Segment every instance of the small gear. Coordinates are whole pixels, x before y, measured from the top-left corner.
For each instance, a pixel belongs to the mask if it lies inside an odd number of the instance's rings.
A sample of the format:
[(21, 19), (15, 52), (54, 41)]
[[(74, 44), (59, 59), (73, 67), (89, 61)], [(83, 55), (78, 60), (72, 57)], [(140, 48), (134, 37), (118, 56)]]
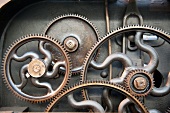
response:
[[(54, 95), (65, 88), (71, 76), (71, 64), (70, 59), (65, 49), (56, 39), (46, 36), (38, 34), (32, 34), (23, 37), (15, 41), (7, 50), (3, 59), (2, 64), (2, 73), (4, 81), (7, 86), (12, 92), (15, 95), (21, 99), (29, 102), (34, 103), (44, 102), (51, 99)], [(48, 43), (52, 45), (57, 48), (60, 53), (63, 57), (63, 60), (59, 61), (54, 64), (53, 63), (52, 69), (48, 69), (50, 68), (52, 64), (51, 52), (43, 48), (45, 43)], [(61, 77), (57, 75), (58, 71), (61, 66), (65, 67), (66, 71), (64, 76)]]
[(152, 76), (153, 75), (148, 72), (144, 70), (140, 69), (138, 69), (130, 71), (128, 75), (126, 77), (124, 81), (124, 84), (127, 89), (132, 95), (137, 96), (144, 96), (148, 95), (154, 86), (154, 81)]
[(116, 91), (128, 97), (133, 103), (137, 105), (142, 113), (149, 113), (147, 109), (143, 103), (138, 99), (132, 95), (127, 91), (126, 92), (126, 88), (123, 87), (123, 86), (109, 82), (110, 81), (102, 81), (94, 80), (96, 81), (91, 80), (93, 81), (86, 81), (78, 83), (74, 85), (63, 91), (62, 91), (56, 95), (46, 108), (45, 111), (46, 112), (53, 111), (55, 103), (56, 105), (60, 99), (65, 96), (69, 93), (70, 93), (78, 89), (79, 89), (90, 87), (94, 87), (92, 86), (99, 87), (103, 87), (111, 89)]
[[(99, 40), (99, 33), (96, 27), (85, 17), (81, 16), (77, 14), (66, 14), (68, 15), (63, 15), (53, 19), (47, 26), (44, 31), (44, 34), (51, 36), (58, 40), (63, 44), (70, 56), (72, 61), (72, 74), (79, 74), (82, 68), (83, 62), (86, 55), (91, 46), (97, 41)], [(53, 61), (55, 62), (58, 60), (62, 60), (61, 56), (60, 55), (54, 47), (48, 44), (47, 43), (46, 48), (52, 52)], [(98, 52), (97, 50), (96, 55), (94, 55), (94, 59), (96, 59), (98, 57), (99, 51)], [(63, 68), (61, 68), (62, 73), (64, 73), (65, 69)]]

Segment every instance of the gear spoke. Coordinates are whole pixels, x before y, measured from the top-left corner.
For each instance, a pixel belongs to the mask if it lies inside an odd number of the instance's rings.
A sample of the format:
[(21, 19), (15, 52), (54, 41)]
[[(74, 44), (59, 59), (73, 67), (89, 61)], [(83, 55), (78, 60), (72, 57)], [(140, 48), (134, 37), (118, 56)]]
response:
[(38, 79), (36, 78), (31, 78), (31, 80), (34, 86), (38, 87), (39, 88), (46, 88), (48, 90), (48, 94), (53, 93), (54, 92), (51, 85), (50, 84), (46, 82), (40, 83)]
[(119, 105), (118, 109), (118, 113), (123, 113), (125, 110), (127, 105), (132, 104), (130, 103), (134, 103), (132, 102), (127, 98), (123, 100)]
[(44, 49), (44, 47), (45, 41), (40, 41), (39, 44), (39, 49), (41, 53), (45, 56), (44, 62), (45, 62), (47, 68), (48, 68), (52, 61), (52, 56), (50, 52), (48, 50)]
[[(67, 85), (71, 75), (71, 64), (70, 59), (66, 51), (63, 47), (60, 42), (59, 42), (53, 38), (50, 37), (37, 34), (37, 35), (33, 34), (32, 35), (28, 35), (24, 37), (19, 39), (8, 49), (4, 57), (2, 67), (3, 67), (2, 71), (4, 80), (7, 86), (15, 95), (21, 99), (34, 103), (45, 102), (51, 99), (54, 95), (55, 94), (59, 93), (59, 91), (63, 90), (66, 86)], [(34, 41), (39, 41), (38, 46), (39, 50), (45, 57), (45, 59), (41, 59), (39, 55), (31, 51), (29, 52), (25, 51), (25, 54), (19, 57), (16, 53), (16, 50), (20, 49), (25, 44), (30, 43), (34, 43)], [(50, 43), (48, 44), (53, 45), (59, 50), (58, 53), (64, 58), (60, 61), (58, 61), (54, 63), (53, 70), (51, 71), (47, 71), (51, 69), (50, 68), (49, 66), (53, 65), (50, 51), (44, 49), (44, 44), (46, 43)], [(20, 70), (16, 70), (16, 72), (19, 72), (21, 83), (17, 85), (15, 84), (17, 79), (15, 79), (15, 76), (11, 71), (15, 65), (23, 65), (22, 62), (28, 58), (32, 58), (29, 63), (23, 66)], [(63, 78), (62, 79), (63, 81), (58, 84), (50, 84), (56, 79), (46, 79), (42, 77), (45, 77), (52, 78), (56, 77), (61, 66), (65, 68), (65, 74)], [(38, 88), (41, 88), (39, 92), (32, 92), (33, 89), (34, 88), (30, 87), (30, 92), (25, 92), (27, 91), (23, 90), (21, 90), (27, 86), (25, 85), (30, 86), (28, 85), (33, 85)], [(14, 64), (14, 62), (12, 62), (12, 59), (19, 61), (17, 64)], [(43, 93), (46, 89), (48, 93), (44, 95)], [(39, 96), (35, 96), (35, 93), (40, 93)], [(43, 82), (39, 82), (40, 78), (42, 78)], [(29, 78), (30, 80), (31, 78), (31, 82), (27, 82)], [(28, 50), (30, 49), (28, 45)]]
[(64, 61), (58, 61), (60, 62), (56, 62), (53, 67), (52, 71), (49, 72), (49, 71), (46, 73), (44, 77), (51, 78), (58, 77), (58, 75), (57, 75), (59, 71), (59, 69), (61, 66), (64, 67), (66, 66), (66, 62)]
[(151, 95), (157, 97), (165, 96), (166, 95), (170, 93), (170, 71), (167, 78), (167, 81), (164, 87), (156, 88), (155, 86), (151, 92)]
[(153, 73), (157, 67), (159, 62), (158, 55), (155, 49), (150, 46), (143, 43), (142, 42), (142, 32), (137, 32), (135, 36), (135, 43), (138, 48), (145, 52), (150, 56), (150, 60), (148, 65), (143, 68), (145, 70), (151, 73)]
[(106, 104), (107, 108), (107, 113), (111, 113), (113, 110), (113, 100), (112, 102), (109, 94), (111, 93), (109, 93), (110, 89), (109, 91), (106, 87), (103, 91), (103, 97), (102, 95), (103, 99), (102, 99), (105, 104)]
[(73, 94), (69, 94), (68, 97), (68, 101), (71, 105), (72, 107), (80, 109), (85, 108), (89, 108), (87, 109), (91, 108), (95, 113), (104, 113), (105, 112), (103, 108), (100, 104), (95, 101), (89, 100), (78, 102), (77, 103), (73, 96)]
[(28, 65), (29, 64), (27, 64), (23, 66), (20, 71), (20, 75), (21, 83), (18, 85), (17, 86), (21, 91), (26, 85), (28, 80), (27, 80), (26, 76), (25, 76), (27, 71)]
[(33, 52), (26, 52), (24, 55), (20, 56), (19, 57), (16, 53), (14, 54), (13, 54), (12, 58), (20, 62), (27, 60), (28, 58), (37, 59), (39, 58), (39, 55)]
[(107, 57), (103, 63), (99, 64), (97, 63), (93, 60), (91, 61), (90, 66), (91, 66), (96, 69), (101, 69), (99, 70), (104, 69), (113, 62), (116, 61), (120, 61), (126, 69), (126, 67), (128, 67), (132, 66), (132, 62), (129, 57), (128, 58), (125, 54), (121, 53), (114, 53), (116, 54), (112, 54)]

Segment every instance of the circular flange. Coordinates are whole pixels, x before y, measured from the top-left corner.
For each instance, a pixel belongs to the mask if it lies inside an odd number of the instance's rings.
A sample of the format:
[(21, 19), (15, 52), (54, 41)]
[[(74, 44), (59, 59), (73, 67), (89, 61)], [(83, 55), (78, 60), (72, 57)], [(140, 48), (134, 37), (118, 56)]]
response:
[(34, 59), (29, 63), (28, 68), (28, 73), (33, 77), (38, 78), (42, 76), (42, 74), (43, 76), (46, 70), (46, 66), (45, 65), (41, 60), (37, 59)]
[[(83, 64), (84, 59), (87, 53), (96, 41), (98, 41), (99, 35), (98, 31), (94, 25), (86, 18), (82, 16), (75, 14), (70, 14), (66, 15), (63, 15), (58, 17), (54, 19), (48, 24), (46, 29), (44, 30), (44, 34), (51, 36), (60, 41), (64, 45), (66, 49), (69, 53), (70, 57), (72, 61), (72, 74), (79, 74)], [(48, 50), (52, 51), (53, 59), (54, 62), (58, 60), (62, 60), (62, 58), (57, 54), (57, 50), (53, 47), (51, 45), (47, 44), (46, 47)], [(67, 45), (67, 41), (69, 40), (70, 41), (68, 43), (72, 42), (74, 47), (68, 47)], [(97, 50), (96, 55), (92, 58), (96, 59), (98, 57), (99, 51)], [(62, 71), (60, 72), (64, 72), (66, 70), (63, 68), (61, 68)]]

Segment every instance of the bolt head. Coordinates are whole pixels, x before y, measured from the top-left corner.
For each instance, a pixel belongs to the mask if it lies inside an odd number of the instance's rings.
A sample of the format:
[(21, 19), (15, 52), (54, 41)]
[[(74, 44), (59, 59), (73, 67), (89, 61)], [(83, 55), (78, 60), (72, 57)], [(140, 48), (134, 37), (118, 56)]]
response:
[(106, 78), (108, 75), (109, 74), (105, 71), (102, 71), (100, 74), (100, 75), (102, 78)]
[(76, 47), (76, 43), (72, 40), (68, 40), (65, 45), (66, 45), (67, 48), (72, 50), (73, 49)]
[(45, 66), (44, 62), (39, 59), (34, 59), (29, 63), (28, 67), (28, 71), (29, 75), (35, 78), (39, 78), (39, 77), (43, 76), (46, 70), (46, 66)]
[(75, 38), (77, 37), (69, 36), (64, 40), (64, 45), (67, 51), (69, 52), (73, 52), (77, 50), (79, 45), (79, 43), (77, 39)]
[(136, 89), (140, 90), (144, 90), (147, 86), (147, 80), (143, 77), (139, 77), (135, 78), (135, 79), (133, 83)]

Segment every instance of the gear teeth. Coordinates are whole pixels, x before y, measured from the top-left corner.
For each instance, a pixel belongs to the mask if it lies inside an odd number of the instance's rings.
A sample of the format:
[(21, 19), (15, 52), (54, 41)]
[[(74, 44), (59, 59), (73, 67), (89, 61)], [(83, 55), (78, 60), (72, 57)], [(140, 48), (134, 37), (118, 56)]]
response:
[[(134, 69), (136, 70), (131, 70), (127, 76), (126, 77), (124, 81), (125, 86), (128, 92), (129, 92), (136, 97), (144, 97), (148, 95), (153, 88), (154, 86), (154, 81), (152, 75), (153, 74), (151, 74), (145, 70), (139, 69)], [(146, 91), (148, 92), (138, 93), (134, 91), (133, 90), (130, 86), (130, 81), (132, 77), (136, 74), (139, 74), (137, 73), (142, 73), (148, 76), (146, 77), (149, 78), (150, 84), (150, 88)]]
[(45, 112), (53, 111), (52, 110), (53, 106), (64, 96), (73, 91), (77, 89), (86, 87), (95, 86), (103, 86), (112, 88), (114, 91), (114, 89), (118, 90), (123, 94), (127, 96), (141, 108), (142, 112), (146, 113), (150, 113), (149, 112), (145, 106), (140, 100), (136, 98), (125, 90), (125, 88), (122, 88), (124, 87), (117, 84), (111, 83), (110, 81), (94, 80), (87, 80), (89, 81), (85, 81), (77, 83), (72, 86), (71, 86), (67, 89), (66, 90), (59, 93), (57, 94), (47, 106), (45, 110)]
[[(52, 99), (52, 97), (49, 97), (51, 96), (41, 99), (36, 99), (38, 100), (27, 98), (29, 97), (25, 97), (21, 95), (14, 91), (14, 90), (11, 86), (7, 80), (5, 70), (5, 68), (4, 68), (6, 65), (5, 66), (7, 58), (11, 51), (12, 51), (13, 47), (17, 46), (17, 44), (23, 41), (30, 39), (37, 38), (37, 37), (40, 38), (46, 39), (56, 44), (57, 46), (57, 47), (61, 48), (62, 51), (65, 56), (68, 61), (69, 65), (68, 63), (68, 70), (69, 68), (68, 75), (64, 75), (68, 77), (65, 84), (62, 86), (61, 87), (61, 91), (63, 87), (63, 90), (64, 88), (65, 90), (68, 84), (72, 74), (71, 75), (72, 64), (70, 58), (68, 54), (65, 50), (65, 49), (61, 44), (60, 42), (55, 39), (50, 37), (46, 35), (46, 36), (42, 34), (29, 34), (24, 36), (23, 36), (20, 38), (16, 40), (9, 46), (4, 54), (3, 58), (2, 59), (2, 63), (1, 67), (2, 75), (3, 80), (6, 86), (12, 93), (14, 95), (20, 99), (21, 100), (26, 101), (32, 103), (39, 103), (46, 102)], [(56, 92), (57, 94), (60, 90), (57, 92)]]
[(97, 28), (87, 17), (77, 14), (73, 14), (69, 13), (71, 14), (64, 14), (54, 18), (55, 19), (51, 19), (53, 20), (47, 25), (47, 28), (44, 29), (44, 32), (46, 35), (45, 31), (46, 33), (46, 29), (48, 29), (48, 26), (49, 28), (52, 24), (53, 23), (58, 20), (63, 19), (61, 18), (73, 17), (77, 17), (81, 19), (82, 19), (87, 22), (94, 28), (96, 32), (98, 37), (100, 37), (100, 34)]
[[(130, 31), (141, 30), (146, 31), (148, 30), (152, 32), (152, 33), (156, 32), (157, 35), (159, 35), (165, 39), (169, 40), (170, 36), (168, 33), (167, 35), (167, 32), (162, 31), (164, 30), (160, 30), (154, 27), (146, 25), (128, 25), (130, 26), (125, 26), (122, 28), (123, 27), (118, 28), (115, 30), (111, 31), (107, 34), (102, 37), (100, 37), (98, 42), (95, 43), (87, 54), (85, 58), (83, 63), (83, 67), (81, 71), (81, 76), (80, 74), (81, 79), (80, 81), (82, 84), (85, 80), (86, 82), (87, 70), (88, 66), (90, 62), (89, 60), (90, 60), (93, 55), (93, 52), (96, 51), (96, 48), (99, 48), (104, 41), (106, 41), (111, 38), (117, 36), (115, 35), (122, 33), (120, 32), (124, 33), (126, 30)], [(85, 91), (82, 90), (82, 95), (84, 99), (87, 99), (85, 92)], [(130, 88), (126, 88), (125, 87), (126, 91), (130, 92), (130, 90), (129, 90)], [(150, 89), (152, 89), (152, 88), (154, 85), (154, 83), (152, 83), (152, 85)], [(153, 78), (151, 76), (151, 81), (154, 82)], [(136, 97), (141, 96), (141, 95), (140, 95), (136, 96), (135, 94)], [(127, 84), (127, 81), (124, 82)], [(144, 95), (142, 95), (142, 96), (146, 96)]]
[(87, 54), (83, 63), (83, 69), (81, 71), (81, 76), (80, 74), (81, 80), (81, 82), (85, 80), (83, 79), (86, 77), (84, 77), (86, 73), (88, 65), (89, 65), (90, 61), (89, 60), (91, 56), (92, 58), (92, 55), (90, 55), (94, 52), (92, 51), (96, 51), (96, 49), (99, 45), (100, 47), (101, 42), (102, 44), (104, 40), (105, 42), (106, 40), (111, 38), (115, 36), (121, 32), (124, 33), (125, 30), (138, 30), (140, 29), (146, 31), (144, 30), (148, 30), (150, 31), (159, 33), (159, 34), (163, 36), (161, 37), (165, 37), (168, 41), (170, 37), (170, 36), (163, 31), (163, 32), (159, 30), (157, 30), (157, 28), (151, 26), (145, 25), (131, 25), (127, 26), (123, 28), (119, 27), (121, 28), (117, 28), (117, 29), (110, 32), (104, 36), (98, 39), (100, 39), (100, 40), (94, 44), (90, 50)]
[[(58, 16), (53, 19), (52, 18), (52, 22), (51, 20), (47, 25), (48, 26), (44, 29), (43, 33), (46, 34), (47, 29), (54, 23), (59, 20), (64, 18), (75, 17), (80, 19), (88, 23), (95, 31), (96, 35), (98, 38), (97, 40), (99, 40), (100, 34), (97, 28), (89, 19), (84, 16), (78, 14), (74, 14), (70, 13), (69, 14), (65, 14)], [(76, 75), (81, 73), (81, 70), (77, 70), (79, 71), (74, 71), (76, 72), (72, 71), (72, 75)], [(98, 52), (97, 54), (94, 59), (95, 60), (98, 58), (99, 54), (98, 53), (101, 53), (99, 51)], [(64, 74), (64, 72), (61, 72), (61, 74)], [(65, 49), (66, 51), (66, 48)]]

